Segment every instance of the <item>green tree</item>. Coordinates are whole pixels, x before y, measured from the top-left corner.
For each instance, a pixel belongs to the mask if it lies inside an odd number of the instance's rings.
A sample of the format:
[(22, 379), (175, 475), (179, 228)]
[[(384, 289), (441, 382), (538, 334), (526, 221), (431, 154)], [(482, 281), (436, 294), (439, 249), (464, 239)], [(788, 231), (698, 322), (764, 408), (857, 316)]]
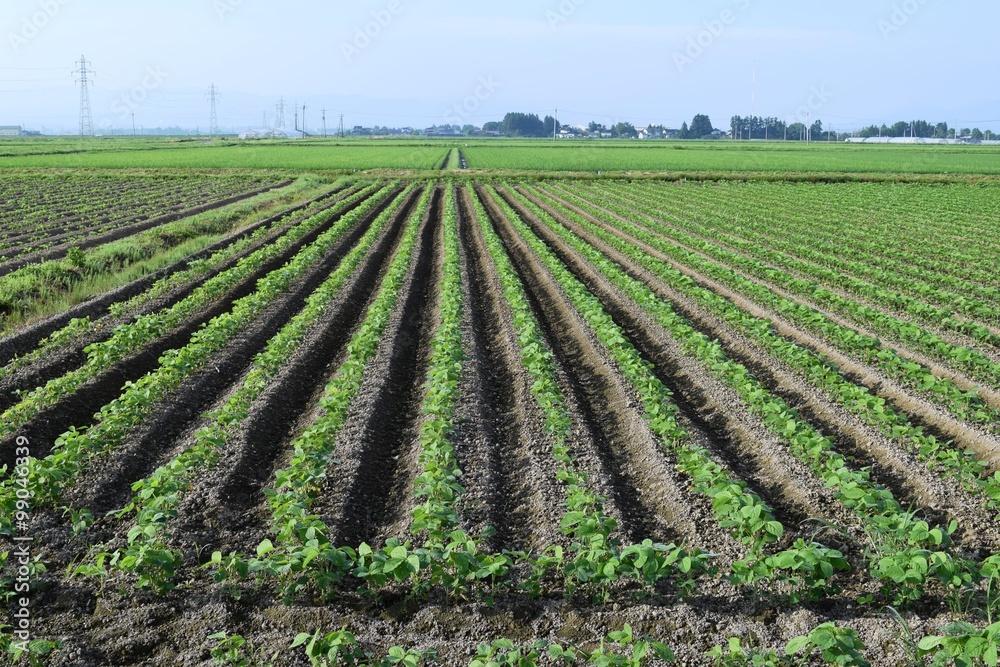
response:
[(678, 134), (678, 138), (683, 139), (691, 139), (691, 133), (688, 126), (687, 121), (683, 122)]
[(543, 123), (544, 125), (544, 136), (551, 137), (558, 132), (561, 126), (552, 116), (545, 116)]
[(895, 137), (902, 137), (909, 136), (910, 130), (910, 124), (903, 121), (899, 121), (890, 128), (888, 136)]
[(544, 122), (535, 114), (514, 113), (513, 112), (506, 114), (503, 123), (503, 134), (510, 137), (542, 137), (546, 136)]
[(612, 135), (617, 138), (638, 138), (638, 132), (634, 126), (630, 123), (622, 122), (615, 125), (612, 129)]
[(694, 117), (689, 130), (692, 137), (698, 139), (712, 135), (714, 128), (710, 119), (707, 115), (699, 114)]
[(798, 122), (788, 126), (788, 136), (789, 140), (800, 141), (805, 141), (807, 128), (804, 123)]

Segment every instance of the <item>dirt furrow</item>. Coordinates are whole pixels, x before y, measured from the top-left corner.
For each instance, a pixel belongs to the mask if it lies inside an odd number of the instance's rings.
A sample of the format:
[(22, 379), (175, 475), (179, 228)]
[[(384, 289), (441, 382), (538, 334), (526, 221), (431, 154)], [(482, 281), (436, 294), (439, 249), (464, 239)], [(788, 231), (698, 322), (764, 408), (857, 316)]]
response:
[(642, 419), (640, 401), (607, 357), (606, 352), (551, 276), (486, 192), (479, 186), (478, 192), (524, 284), (540, 324), (570, 384), (570, 394), (575, 398), (574, 413), (580, 414), (595, 451), (589, 456), (581, 457), (582, 461), (595, 455), (599, 466), (591, 478), (604, 477), (610, 498), (621, 517), (623, 534), (630, 540), (682, 541), (733, 557), (741, 552), (729, 536), (718, 529), (710, 509), (683, 491), (687, 486)]
[(420, 195), (414, 191), (370, 250), (350, 280), (330, 305), (272, 384), (252, 407), (237, 436), (227, 444), (215, 466), (200, 477), (180, 508), (176, 540), (183, 546), (210, 545), (223, 551), (251, 552), (270, 532), (270, 513), (261, 492), (287, 454), (290, 439), (298, 424), (318, 400), (328, 379), (337, 369), (346, 346), (375, 295), (377, 286), (402, 236), (403, 231)]
[(91, 473), (83, 476), (66, 497), (73, 503), (103, 513), (127, 501), (131, 493), (131, 483), (147, 476), (160, 464), (170, 459), (183, 444), (178, 442), (205, 410), (242, 378), (255, 356), (280, 329), (305, 306), (307, 298), (323, 283), (369, 228), (377, 214), (368, 214), (349, 231), (300, 279), (274, 302), (199, 371), (189, 378), (148, 416), (139, 428), (123, 445), (94, 463)]
[(126, 301), (142, 293), (160, 279), (187, 269), (191, 262), (205, 258), (264, 227), (270, 227), (284, 217), (297, 213), (318, 202), (333, 198), (330, 202), (331, 206), (357, 191), (357, 187), (345, 188), (336, 188), (308, 201), (281, 211), (265, 219), (231, 233), (216, 243), (175, 263), (94, 298), (79, 304), (62, 313), (54, 315), (20, 330), (0, 340), (0, 364), (8, 364), (14, 357), (30, 353), (44, 339), (68, 324), (72, 319), (88, 317), (95, 321), (106, 316), (111, 305), (117, 302)]
[[(566, 244), (522, 206), (517, 205), (522, 217), (573, 273), (600, 299), (606, 310), (624, 330), (638, 350), (653, 364), (658, 378), (672, 391), (693, 439), (703, 444), (750, 486), (771, 506), (776, 516), (791, 532), (795, 526), (810, 518), (819, 517), (845, 526), (853, 522), (853, 518), (807, 467), (792, 457), (783, 442), (760, 424), (760, 419), (750, 414), (737, 394), (714, 377), (694, 359), (686, 355), (677, 341), (580, 255)], [(561, 222), (566, 219), (537, 199), (531, 198), (557, 220)], [(509, 204), (520, 204), (514, 198), (508, 196)]]
[(456, 414), (456, 452), (467, 490), (463, 505), (464, 518), (476, 529), (491, 525), (496, 531), (494, 549), (532, 550), (537, 551), (562, 540), (557, 521), (563, 494), (557, 483), (554, 454), (544, 434), (543, 418), (531, 394), (531, 380), (522, 364), (512, 315), (504, 300), (497, 270), (490, 257), (470, 202), (468, 189), (461, 187), (458, 192), (465, 301), (464, 346), (469, 352), (460, 392), (460, 400)]
[[(286, 181), (198, 206), (179, 212), (142, 221), (95, 235), (88, 236), (86, 240), (76, 244), (64, 243), (48, 249), (0, 264), (0, 276), (5, 276), (29, 264), (65, 257), (71, 246), (84, 250), (132, 236), (141, 232), (178, 220), (205, 212), (221, 208), (270, 191), (290, 185), (293, 181)], [(58, 237), (46, 241), (58, 240)]]
[[(954, 483), (936, 476), (912, 455), (844, 409), (805, 379), (796, 371), (773, 359), (770, 354), (655, 276), (635, 264), (596, 237), (569, 221), (561, 221), (567, 228), (600, 250), (625, 271), (652, 288), (700, 331), (719, 341), (730, 358), (742, 363), (773, 391), (824, 433), (835, 437), (838, 451), (855, 458), (858, 465), (872, 468), (873, 479), (890, 489), (901, 503), (920, 506), (930, 518), (945, 517), (959, 521), (965, 533), (962, 543), (994, 552), (1000, 541), (992, 514), (985, 510), (980, 500), (955, 488)], [(655, 249), (630, 236), (588, 216), (591, 221), (633, 243), (651, 256), (665, 262), (671, 261)], [(708, 280), (688, 273), (704, 287), (715, 290)], [(730, 297), (723, 288), (720, 294), (757, 316), (761, 317)]]
[[(889, 339), (854, 321), (841, 316), (806, 298), (794, 294), (768, 281), (759, 278), (736, 267), (726, 265), (742, 278), (759, 285), (779, 296), (817, 311), (836, 325), (852, 330), (863, 336), (879, 340), (883, 348), (892, 350), (905, 359), (914, 361), (926, 367), (934, 376), (950, 380), (962, 391), (976, 391), (985, 404), (1000, 411), (1000, 391), (976, 381), (965, 374), (950, 367), (946, 367), (940, 362), (897, 341)], [(640, 222), (632, 221), (638, 226), (643, 227), (653, 235), (701, 258), (714, 263), (724, 264), (701, 251), (671, 237), (655, 227)], [(970, 429), (988, 438), (988, 434), (977, 427), (965, 425)]]
[[(843, 353), (830, 344), (804, 331), (773, 311), (761, 306), (727, 286), (712, 279), (662, 253), (629, 234), (591, 216), (585, 216), (606, 231), (616, 234), (644, 250), (648, 254), (668, 264), (693, 280), (700, 286), (725, 298), (741, 309), (759, 318), (770, 320), (779, 335), (813, 351), (836, 364), (850, 381), (863, 384), (896, 408), (907, 414), (914, 422), (924, 426), (944, 441), (954, 441), (959, 448), (972, 450), (994, 470), (1000, 463), (1000, 442), (950, 415), (942, 408), (922, 398), (914, 396), (909, 390), (891, 378)], [(609, 213), (614, 218), (620, 217)]]
[[(89, 345), (109, 339), (119, 325), (131, 323), (136, 317), (166, 309), (185, 298), (203, 283), (235, 265), (239, 260), (280, 237), (293, 225), (304, 220), (304, 216), (275, 230), (206, 274), (159, 297), (120, 317), (112, 317), (107, 308), (114, 302), (127, 300), (149, 287), (159, 278), (184, 269), (193, 261), (206, 256), (230, 243), (223, 242), (196, 254), (151, 277), (147, 276), (113, 292), (114, 300), (101, 298), (102, 305), (75, 312), (75, 317), (92, 316), (91, 328), (85, 335), (62, 346), (33, 363), (15, 371), (0, 381), (0, 412), (19, 402), (17, 391), (28, 391), (81, 366), (86, 361), (85, 348)], [(276, 222), (283, 214), (257, 224), (249, 231), (236, 234), (231, 239), (248, 234), (263, 224)], [(338, 199), (319, 209), (317, 215), (337, 205)], [(344, 214), (358, 208), (359, 202), (345, 209)], [(53, 318), (65, 325), (71, 318)], [(57, 330), (46, 325), (47, 335)], [(36, 345), (45, 336), (37, 337)], [(141, 282), (141, 289), (134, 289)], [(34, 345), (24, 351), (32, 351)]]
[(441, 215), (443, 189), (438, 187), (422, 225), (410, 270), (401, 289), (398, 303), (374, 358), (366, 369), (359, 394), (352, 402), (344, 427), (338, 435), (334, 463), (329, 466), (323, 491), (314, 509), (331, 527), (331, 540), (339, 544), (379, 543), (390, 537), (406, 536), (411, 509), (417, 504), (413, 493), (414, 483), (419, 473), (419, 433), (424, 382), (430, 353), (430, 343), (437, 320), (443, 238)]
[[(26, 424), (17, 433), (29, 438), (33, 444), (33, 455), (37, 458), (47, 457), (56, 438), (72, 426), (83, 427), (93, 424), (95, 413), (103, 406), (119, 396), (124, 383), (133, 381), (159, 367), (159, 358), (165, 351), (182, 347), (188, 343), (192, 335), (206, 322), (230, 309), (235, 301), (253, 292), (259, 279), (268, 273), (279, 268), (298, 252), (335, 224), (342, 216), (332, 216), (316, 229), (296, 241), (284, 251), (261, 266), (249, 277), (232, 290), (225, 298), (189, 318), (180, 326), (89, 381)], [(12, 437), (0, 443), (0, 466), (13, 461)], [(395, 195), (377, 205), (359, 225), (366, 226), (391, 203)]]

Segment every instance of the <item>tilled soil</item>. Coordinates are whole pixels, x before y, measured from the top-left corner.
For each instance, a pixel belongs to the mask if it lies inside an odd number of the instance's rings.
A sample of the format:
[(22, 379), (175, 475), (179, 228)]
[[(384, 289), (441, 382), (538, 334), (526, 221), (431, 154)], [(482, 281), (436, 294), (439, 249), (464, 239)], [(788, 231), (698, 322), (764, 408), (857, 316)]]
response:
[[(627, 544), (649, 539), (714, 553), (719, 574), (704, 577), (689, 600), (665, 584), (640, 597), (631, 585), (614, 585), (604, 603), (556, 590), (536, 600), (515, 588), (525, 573), (515, 568), (511, 584), (486, 597), (449, 598), (440, 589), (412, 599), (399, 587), (376, 597), (359, 592), (355, 580), (285, 602), (275, 580), (220, 586), (202, 566), (214, 551), (250, 553), (272, 534), (266, 493), (290, 455), (293, 439), (317, 417), (319, 397), (344, 360), (348, 343), (374, 299), (407, 225), (417, 225), (417, 242), (398, 301), (337, 438), (313, 511), (331, 528), (333, 543), (354, 547), (409, 535), (430, 348), (438, 324), (443, 252), (445, 185), (435, 185), (427, 215), (414, 215), (420, 191), (411, 193), (347, 282), (253, 406), (210, 470), (202, 471), (169, 522), (169, 544), (185, 555), (174, 590), (161, 596), (135, 589), (135, 579), (115, 573), (106, 580), (70, 575), (96, 552), (124, 547), (132, 521), (103, 515), (129, 501), (132, 485), (188, 446), (197, 428), (244, 382), (251, 359), (302, 306), (306, 297), (331, 273), (392, 198), (364, 218), (300, 281), (165, 401), (108, 456), (98, 458), (67, 492), (61, 504), (95, 510), (97, 523), (75, 536), (61, 508), (37, 510), (31, 527), (48, 572), (36, 575), (31, 601), (36, 635), (64, 642), (46, 664), (60, 667), (210, 665), (213, 633), (243, 634), (264, 657), (279, 653), (276, 665), (308, 665), (303, 651), (289, 646), (296, 633), (347, 628), (377, 657), (396, 645), (439, 650), (442, 665), (468, 665), (478, 643), (504, 637), (523, 644), (539, 639), (594, 647), (606, 633), (627, 624), (675, 649), (679, 665), (708, 665), (705, 652), (733, 637), (780, 652), (788, 641), (829, 620), (857, 629), (877, 667), (899, 664), (904, 651), (901, 628), (878, 607), (856, 602), (879, 589), (862, 558), (864, 536), (854, 516), (746, 405), (594, 266), (513, 196), (517, 190), (664, 300), (835, 443), (854, 469), (871, 468), (872, 478), (931, 521), (960, 523), (954, 539), (966, 557), (982, 558), (999, 550), (1000, 534), (986, 504), (942, 479), (738, 332), (592, 235), (522, 186), (459, 186), (456, 193), (462, 271), (464, 359), (453, 436), (465, 492), (459, 504), (463, 528), (474, 536), (491, 527), (484, 549), (535, 552), (569, 542), (560, 529), (566, 494), (521, 355), (517, 330), (480, 223), (500, 238), (552, 354), (573, 425), (571, 454), (619, 527), (615, 536)], [(747, 550), (714, 518), (711, 502), (698, 493), (645, 423), (641, 398), (546, 267), (497, 204), (502, 198), (600, 302), (674, 398), (682, 426), (716, 461), (766, 501), (787, 530), (777, 549), (818, 534), (819, 521), (844, 528), (842, 537), (828, 530), (816, 538), (846, 553), (853, 569), (834, 578), (840, 589), (817, 603), (798, 603), (731, 585), (725, 573)], [(203, 321), (227, 310), (265, 271), (279, 268), (287, 253), (217, 304), (80, 389), (23, 429), (37, 457), (47, 454), (55, 437), (72, 426), (86, 426), (100, 407), (118, 395), (123, 382), (156, 368), (162, 352), (184, 343)], [(855, 360), (829, 356), (864, 384), (927, 422), (938, 424), (930, 407)], [(830, 347), (720, 284), (677, 264), (701, 285), (774, 324), (777, 332), (826, 355)], [(938, 631), (955, 617), (939, 588), (933, 588), (903, 616), (915, 638)], [(670, 260), (614, 228), (611, 219), (591, 220), (666, 262)], [(79, 349), (58, 362), (70, 369), (79, 359)], [(478, 221), (473, 204), (478, 198), (489, 218)]]

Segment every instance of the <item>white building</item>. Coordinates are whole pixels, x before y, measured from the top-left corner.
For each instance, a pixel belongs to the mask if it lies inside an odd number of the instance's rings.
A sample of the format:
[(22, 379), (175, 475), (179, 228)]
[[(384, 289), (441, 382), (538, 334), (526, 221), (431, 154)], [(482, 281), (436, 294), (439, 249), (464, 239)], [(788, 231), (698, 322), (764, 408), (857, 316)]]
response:
[(21, 126), (0, 126), (0, 137), (18, 137), (23, 136), (23, 132)]

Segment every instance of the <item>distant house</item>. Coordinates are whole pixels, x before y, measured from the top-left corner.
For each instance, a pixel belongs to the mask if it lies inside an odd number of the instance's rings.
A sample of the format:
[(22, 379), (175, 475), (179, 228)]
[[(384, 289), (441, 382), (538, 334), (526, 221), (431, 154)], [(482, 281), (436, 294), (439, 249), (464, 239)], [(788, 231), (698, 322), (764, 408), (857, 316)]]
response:
[(0, 126), (0, 137), (16, 137), (25, 136), (25, 134), (20, 126)]

